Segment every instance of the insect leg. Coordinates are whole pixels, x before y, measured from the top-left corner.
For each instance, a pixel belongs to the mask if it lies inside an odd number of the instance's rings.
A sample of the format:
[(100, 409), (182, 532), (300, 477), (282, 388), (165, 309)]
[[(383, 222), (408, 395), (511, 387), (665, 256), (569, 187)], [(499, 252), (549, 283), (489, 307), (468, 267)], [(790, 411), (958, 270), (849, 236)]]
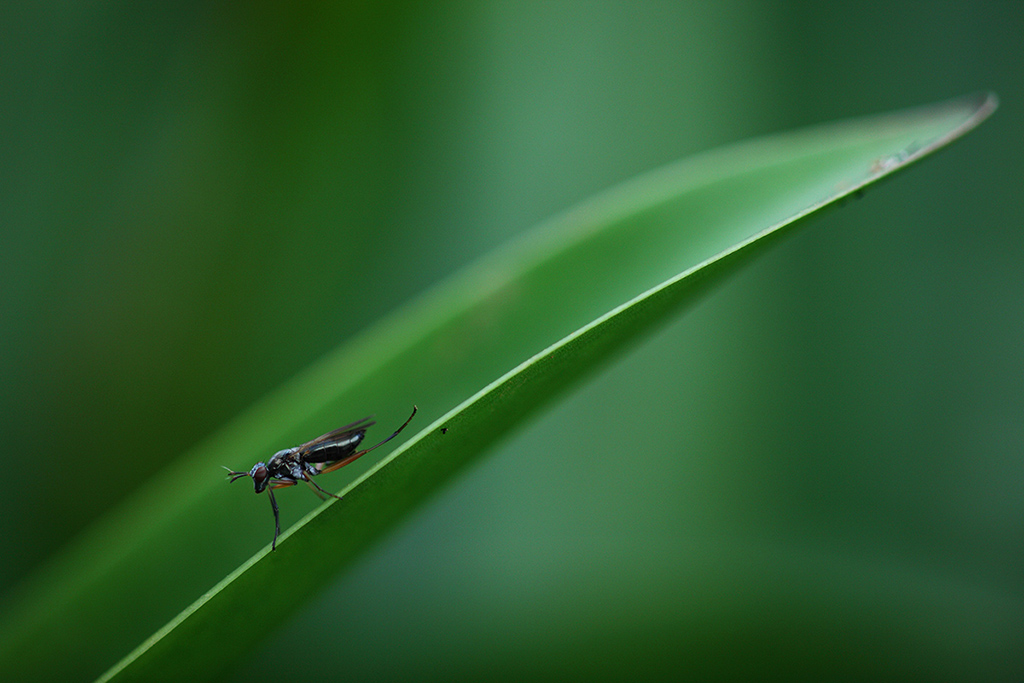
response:
[(350, 463), (369, 452), (383, 445), (397, 436), (409, 423), (415, 415), (418, 407), (414, 406), (412, 413), (402, 425), (391, 435), (382, 441), (371, 447), (355, 453), (339, 461), (332, 463), (320, 470), (319, 474), (329, 473), (342, 467)]
[(317, 484), (311, 479), (307, 476), (305, 482), (313, 488), (315, 493), (323, 500), (323, 496), (319, 494), (322, 493), (338, 499), (341, 497), (330, 492), (325, 490)]
[(322, 500), (324, 500), (324, 496), (320, 492), (316, 490), (312, 481), (307, 479), (306, 482), (310, 488), (312, 492), (316, 495)]
[(272, 488), (268, 488), (267, 490), (274, 514), (275, 522), (275, 531), (272, 546), (272, 550), (276, 550), (276, 541), (280, 533), (279, 513), (279, 509), (274, 496)]
[(336, 470), (354, 461), (371, 450), (370, 448), (365, 450), (359, 451), (348, 457), (333, 463), (323, 468), (319, 473), (320, 474), (328, 473)]

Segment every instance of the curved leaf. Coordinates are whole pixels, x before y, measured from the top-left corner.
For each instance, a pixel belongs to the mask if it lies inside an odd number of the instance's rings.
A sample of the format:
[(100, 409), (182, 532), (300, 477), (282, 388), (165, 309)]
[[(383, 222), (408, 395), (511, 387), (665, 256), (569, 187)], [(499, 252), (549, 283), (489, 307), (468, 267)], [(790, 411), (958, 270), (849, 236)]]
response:
[[(22, 606), (7, 619), (0, 662), (18, 680), (70, 678), (102, 670), (228, 570), (220, 561), (202, 562), (205, 549), (229, 547), (241, 554), (258, 538), (269, 544), (164, 626), (106, 674), (105, 680), (211, 678), (217, 675), (494, 442), (564, 390), (760, 254), (808, 216), (941, 147), (974, 127), (995, 109), (994, 96), (982, 95), (917, 110), (776, 136), (709, 153), (635, 179), (559, 216), (430, 292), (337, 351), (197, 449), (96, 528), (27, 591)], [(413, 403), (419, 403), (418, 427), (435, 420), (362, 475), (343, 495), (315, 509), (283, 535), (275, 553), (269, 551), (270, 512), (211, 473), (220, 464), (246, 469), (255, 458), (362, 415), (367, 405), (379, 409), (378, 422), (397, 426)], [(57, 640), (67, 646), (63, 657), (46, 659), (44, 652)], [(242, 517), (237, 508), (246, 504), (262, 513)], [(96, 623), (110, 628), (97, 640)], [(160, 569), (175, 566), (171, 581)]]

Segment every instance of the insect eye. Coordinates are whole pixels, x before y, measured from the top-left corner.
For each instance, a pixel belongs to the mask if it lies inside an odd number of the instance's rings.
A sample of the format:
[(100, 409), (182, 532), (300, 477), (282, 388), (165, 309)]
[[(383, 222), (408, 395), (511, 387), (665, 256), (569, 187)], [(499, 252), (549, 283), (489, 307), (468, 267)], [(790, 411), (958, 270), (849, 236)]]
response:
[(251, 470), (250, 475), (254, 481), (255, 490), (257, 493), (262, 492), (266, 486), (269, 478), (269, 473), (267, 468), (264, 463), (257, 463)]

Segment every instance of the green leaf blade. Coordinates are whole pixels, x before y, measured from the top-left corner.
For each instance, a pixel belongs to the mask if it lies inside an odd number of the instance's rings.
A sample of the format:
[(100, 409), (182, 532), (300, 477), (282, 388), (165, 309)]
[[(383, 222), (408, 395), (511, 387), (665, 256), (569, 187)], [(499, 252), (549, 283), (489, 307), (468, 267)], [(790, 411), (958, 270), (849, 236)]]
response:
[[(421, 406), (417, 427), (435, 421), (369, 470), (337, 500), (317, 508), (284, 535), (275, 554), (265, 548), (120, 662), (106, 677), (111, 680), (213, 678), (447, 482), (502, 435), (751, 260), (815, 212), (945, 145), (983, 120), (995, 106), (992, 96), (977, 96), (917, 111), (830, 126), (748, 143), (693, 159), (632, 181), (545, 224), (514, 245), (456, 277), (338, 351), (182, 461), (70, 554), (25, 600), (36, 611), (7, 622), (7, 642), (30, 649), (67, 630), (88, 637), (90, 625), (158, 589), (146, 581), (147, 568), (252, 533), (269, 539), (269, 512), (262, 509), (261, 526), (234, 523), (232, 512), (240, 496), (209, 471), (218, 464), (247, 468), (255, 456), (288, 444), (288, 436), (359, 416), (370, 406), (397, 425), (413, 402)], [(166, 601), (143, 607), (152, 622), (185, 595), (197, 595), (224, 573), (222, 565), (184, 567), (165, 590)], [(28, 680), (75, 676), (65, 661), (27, 663), (5, 644), (0, 659)], [(140, 632), (138, 626), (100, 643), (92, 661), (99, 664)]]

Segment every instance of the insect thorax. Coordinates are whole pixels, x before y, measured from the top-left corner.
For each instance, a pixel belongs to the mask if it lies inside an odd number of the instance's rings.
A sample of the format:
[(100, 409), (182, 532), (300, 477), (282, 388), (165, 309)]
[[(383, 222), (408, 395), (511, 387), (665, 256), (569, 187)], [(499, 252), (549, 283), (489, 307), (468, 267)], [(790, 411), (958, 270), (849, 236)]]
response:
[(297, 456), (298, 449), (294, 447), (279, 451), (272, 456), (267, 462), (267, 467), (273, 477), (279, 477), (284, 476), (288, 477), (292, 476), (293, 471), (299, 464)]

